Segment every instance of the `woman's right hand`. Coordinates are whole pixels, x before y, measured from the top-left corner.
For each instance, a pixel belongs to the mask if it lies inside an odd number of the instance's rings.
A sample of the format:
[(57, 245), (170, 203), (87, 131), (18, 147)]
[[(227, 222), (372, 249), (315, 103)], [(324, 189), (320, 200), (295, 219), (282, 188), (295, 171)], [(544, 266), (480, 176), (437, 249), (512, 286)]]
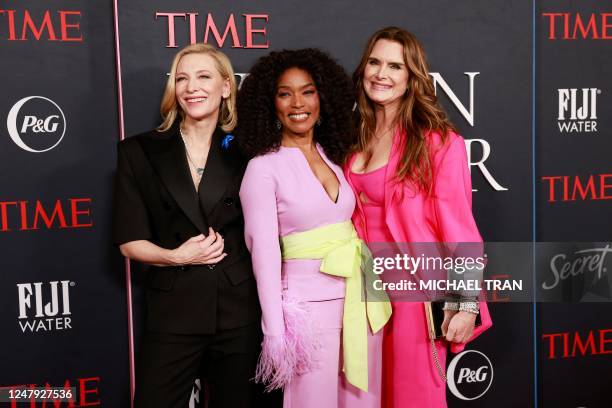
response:
[(223, 252), (224, 246), (224, 239), (210, 227), (208, 236), (201, 234), (190, 238), (177, 248), (173, 250), (173, 257), (175, 265), (184, 265), (215, 264), (219, 262), (228, 255)]

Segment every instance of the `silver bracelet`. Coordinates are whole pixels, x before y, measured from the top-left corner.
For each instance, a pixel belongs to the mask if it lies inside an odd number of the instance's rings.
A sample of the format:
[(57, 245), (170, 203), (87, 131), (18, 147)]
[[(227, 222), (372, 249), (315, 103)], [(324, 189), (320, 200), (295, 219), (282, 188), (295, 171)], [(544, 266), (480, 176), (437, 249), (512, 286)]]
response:
[(458, 310), (468, 312), (474, 314), (479, 314), (479, 304), (478, 302), (470, 301), (460, 301), (459, 304)]
[(458, 311), (460, 307), (460, 303), (459, 302), (451, 301), (447, 301), (444, 303), (443, 310), (456, 311)]

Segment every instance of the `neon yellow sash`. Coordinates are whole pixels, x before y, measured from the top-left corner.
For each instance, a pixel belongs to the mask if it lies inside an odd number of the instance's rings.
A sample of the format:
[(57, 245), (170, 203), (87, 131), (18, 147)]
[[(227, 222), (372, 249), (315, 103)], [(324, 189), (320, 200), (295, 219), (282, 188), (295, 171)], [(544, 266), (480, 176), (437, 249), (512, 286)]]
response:
[(347, 221), (284, 236), (280, 240), (283, 260), (294, 259), (322, 259), (321, 272), (346, 278), (346, 287), (343, 320), (343, 370), (348, 381), (355, 386), (367, 392), (368, 388), (368, 364), (367, 325), (369, 321), (372, 332), (376, 333), (386, 324), (391, 315), (391, 306), (388, 300), (363, 302), (362, 297), (364, 293), (361, 271), (369, 266), (371, 271), (364, 270), (366, 276), (371, 275), (372, 255), (368, 249), (359, 238), (351, 222)]

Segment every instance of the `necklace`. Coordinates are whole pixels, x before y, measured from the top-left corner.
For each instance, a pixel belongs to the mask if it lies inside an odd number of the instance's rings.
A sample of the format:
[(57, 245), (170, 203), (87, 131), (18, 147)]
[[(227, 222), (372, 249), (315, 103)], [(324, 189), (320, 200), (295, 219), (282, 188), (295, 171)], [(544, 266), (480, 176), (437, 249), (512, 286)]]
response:
[(391, 126), (382, 132), (378, 133), (381, 135), (379, 136), (378, 137), (375, 131), (374, 135), (374, 138), (379, 141), (385, 136), (396, 128), (394, 127), (396, 126), (392, 125)]
[[(186, 139), (182, 131), (182, 128), (179, 128), (179, 131), (185, 146), (186, 156), (187, 154), (188, 161), (191, 165), (199, 177), (202, 177), (203, 173), (204, 173), (205, 167), (202, 167), (206, 164), (202, 164), (204, 165), (199, 167), (193, 159), (189, 151), (189, 147)], [(203, 157), (201, 161), (203, 163), (205, 162)]]

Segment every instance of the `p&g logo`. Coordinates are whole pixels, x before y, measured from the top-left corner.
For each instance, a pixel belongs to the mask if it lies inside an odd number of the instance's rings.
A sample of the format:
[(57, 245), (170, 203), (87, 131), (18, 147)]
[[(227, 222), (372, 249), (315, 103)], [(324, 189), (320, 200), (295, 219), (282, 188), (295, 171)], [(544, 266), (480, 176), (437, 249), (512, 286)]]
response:
[(66, 121), (64, 113), (56, 103), (50, 99), (40, 96), (29, 96), (18, 101), (10, 110), (7, 119), (7, 128), (9, 135), (15, 144), (21, 148), (29, 152), (38, 153), (49, 151), (58, 145), (63, 138), (66, 130)]
[(481, 352), (474, 350), (465, 350), (455, 356), (449, 365), (447, 371), (447, 379), (449, 389), (454, 396), (462, 400), (474, 400), (480, 398), (487, 392), (491, 385), (493, 380), (493, 367), (491, 362), (487, 356)]

